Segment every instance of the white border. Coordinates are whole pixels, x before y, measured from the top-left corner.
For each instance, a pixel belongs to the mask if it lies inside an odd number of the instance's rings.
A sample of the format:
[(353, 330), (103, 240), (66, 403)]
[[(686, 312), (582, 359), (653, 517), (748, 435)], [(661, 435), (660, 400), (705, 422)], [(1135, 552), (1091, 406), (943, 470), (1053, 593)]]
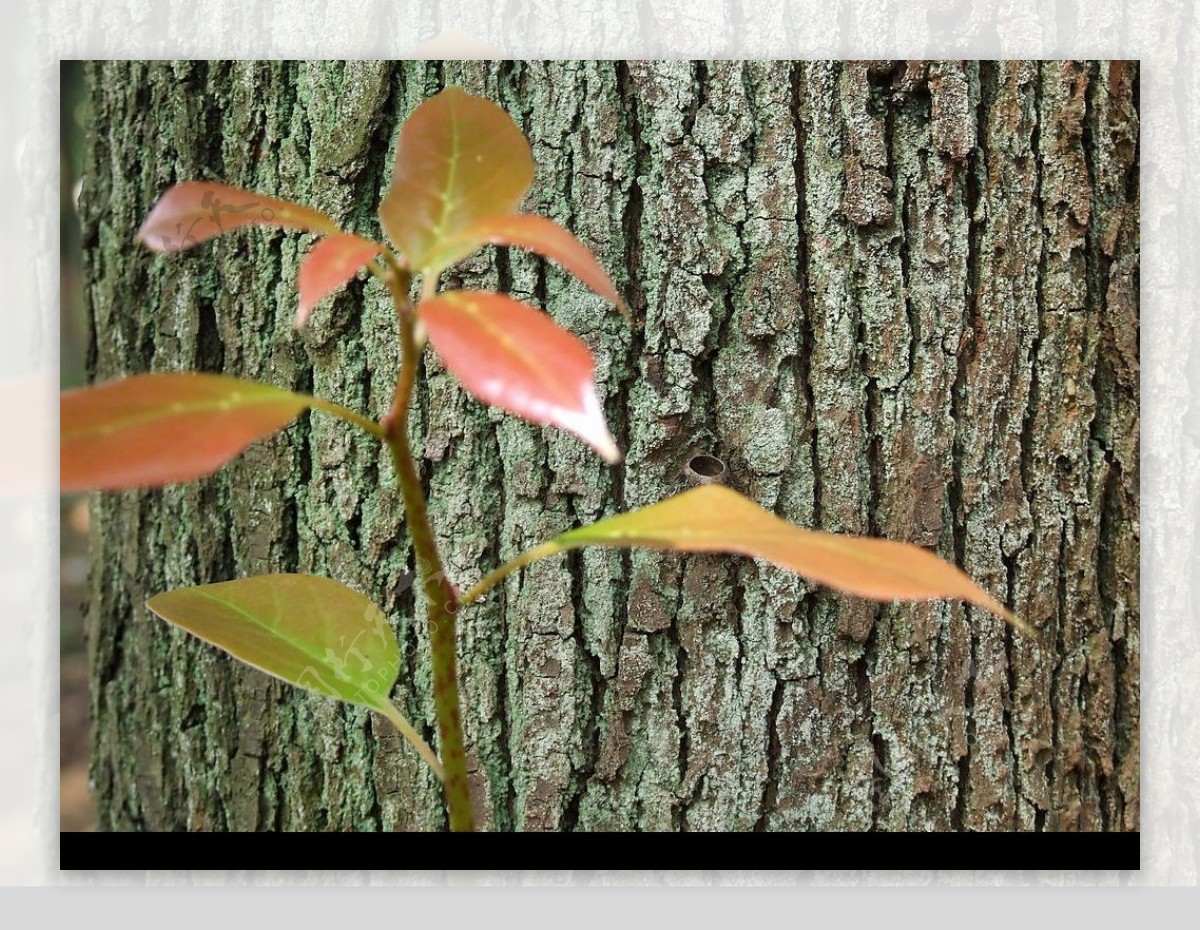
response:
[[(6, 457), (25, 465), (0, 474), (0, 640), (0, 882), (57, 884), (57, 518), (54, 447), (57, 352), (57, 59), (116, 57), (451, 57), (451, 48), (416, 48), (448, 28), (471, 40), (466, 57), (493, 57), (497, 47), (510, 57), (821, 57), (854, 58), (912, 57), (1039, 58), (1104, 56), (1141, 59), (1143, 269), (1142, 273), (1143, 451), (1142, 868), (1131, 884), (1196, 884), (1200, 868), (1200, 720), (1194, 698), (1200, 673), (1192, 589), (1197, 570), (1196, 528), (1200, 520), (1200, 415), (1189, 394), (1199, 383), (1193, 247), (1200, 241), (1192, 143), (1198, 127), (1197, 20), (1187, 0), (1092, 0), (900, 3), (895, 0), (709, 0), (579, 0), (561, 4), (548, 0), (325, 0), (315, 3), (227, 0), (217, 3), (156, 4), (150, 0), (44, 1), (8, 9), (0, 61), (0, 203), (4, 204), (0, 254), (5, 312), (0, 347), (0, 390), (20, 376), (40, 376), (44, 391), (23, 393), (29, 402), (0, 411)], [(907, 873), (900, 883), (926, 884), (930, 873)], [(1092, 872), (1054, 882), (1093, 884)], [(863, 875), (864, 884), (887, 881), (883, 875)], [(981, 884), (1004, 883), (1003, 876), (980, 877)]]

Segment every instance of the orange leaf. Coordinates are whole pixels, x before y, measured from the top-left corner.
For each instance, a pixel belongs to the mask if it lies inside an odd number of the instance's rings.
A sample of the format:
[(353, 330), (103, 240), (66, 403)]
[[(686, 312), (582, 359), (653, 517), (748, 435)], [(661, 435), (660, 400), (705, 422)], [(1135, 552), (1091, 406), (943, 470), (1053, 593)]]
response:
[(531, 214), (506, 214), (483, 219), (462, 232), (455, 240), (469, 246), (471, 251), (484, 244), (522, 247), (533, 251), (560, 264), (565, 270), (577, 277), (597, 294), (613, 303), (624, 313), (628, 312), (622, 299), (605, 270), (587, 247), (569, 231), (548, 218)]
[(451, 372), (477, 398), (539, 425), (554, 425), (579, 436), (609, 462), (619, 461), (620, 455), (606, 425), (593, 380), (594, 359), (585, 344), (540, 311), (500, 294), (451, 290), (418, 304), (417, 311), (431, 342)]
[(720, 485), (705, 485), (635, 512), (620, 515), (569, 531), (530, 553), (539, 556), (588, 545), (624, 547), (638, 546), (696, 552), (731, 552), (764, 559), (813, 581), (850, 594), (881, 601), (959, 598), (995, 614), (1036, 638), (1034, 630), (974, 583), (964, 572), (927, 550), (909, 544), (883, 539), (846, 536), (802, 529), (784, 521), (741, 494)]
[(192, 181), (174, 185), (162, 196), (145, 220), (135, 238), (149, 249), (159, 252), (173, 252), (194, 246), (223, 233), (250, 225), (261, 225), (298, 228), (326, 234), (337, 232), (337, 227), (333, 220), (324, 214), (298, 204), (271, 198), (219, 183)]
[(382, 245), (355, 235), (339, 233), (322, 239), (308, 254), (302, 262), (299, 273), (299, 304), (295, 322), (296, 329), (302, 327), (316, 304), (326, 296), (353, 279), (359, 270), (383, 250)]
[(398, 137), (392, 181), (379, 210), (383, 227), (413, 269), (432, 275), (473, 251), (472, 245), (454, 240), (459, 233), (485, 217), (515, 212), (534, 178), (534, 163), (528, 142), (508, 114), (494, 103), (451, 86), (417, 107), (405, 123)]
[(378, 436), (380, 427), (335, 404), (260, 383), (211, 374), (161, 373), (136, 376), (62, 393), (60, 403), (60, 487), (63, 492), (94, 490), (122, 490), (184, 481), (208, 475), (256, 441), (274, 433), (307, 408), (316, 407), (343, 418)]

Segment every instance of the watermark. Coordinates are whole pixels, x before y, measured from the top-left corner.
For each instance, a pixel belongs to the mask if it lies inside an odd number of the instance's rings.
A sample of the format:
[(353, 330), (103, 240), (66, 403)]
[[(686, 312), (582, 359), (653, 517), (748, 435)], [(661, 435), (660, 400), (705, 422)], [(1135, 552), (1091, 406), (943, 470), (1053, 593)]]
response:
[[(364, 624), (352, 637), (340, 636), (336, 646), (325, 646), (321, 665), (307, 665), (297, 678), (297, 684), (321, 694), (369, 706), (376, 706), (388, 700), (395, 683), (399, 669), (372, 659), (372, 655), (385, 654), (389, 643), (396, 642), (395, 634), (385, 614), (373, 604), (366, 608), (363, 616)], [(444, 572), (431, 572), (426, 576), (430, 564), (418, 558), (416, 571), (406, 571), (397, 578), (396, 595), (412, 589), (419, 573), (425, 577), (425, 593), (432, 599), (443, 597), (448, 583)], [(404, 647), (402, 665), (412, 662), (422, 645), (418, 639), (410, 639)], [(436, 637), (440, 627), (437, 619), (432, 619), (427, 626), (429, 638)], [(444, 603), (445, 610), (452, 614), (457, 612), (457, 603), (452, 600)]]
[[(239, 219), (228, 227), (233, 228), (255, 222), (270, 223), (275, 220), (275, 212), (271, 206), (259, 200), (244, 202), (226, 202), (211, 190), (205, 190), (199, 205), (208, 214), (194, 217), (185, 232), (182, 222), (175, 225), (175, 231), (179, 238), (178, 243), (168, 234), (159, 234), (162, 250), (170, 252), (189, 248), (227, 231), (226, 227), (222, 222), (222, 214), (230, 214)], [(255, 209), (260, 210), (256, 217), (242, 217)], [(197, 224), (212, 224), (213, 229), (203, 225), (197, 232)]]

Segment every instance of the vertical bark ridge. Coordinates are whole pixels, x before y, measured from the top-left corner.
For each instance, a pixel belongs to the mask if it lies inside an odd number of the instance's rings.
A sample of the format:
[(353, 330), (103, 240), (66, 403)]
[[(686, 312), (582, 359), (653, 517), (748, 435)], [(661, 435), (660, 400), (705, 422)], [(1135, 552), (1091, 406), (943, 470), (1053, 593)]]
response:
[[(797, 524), (906, 539), (951, 558), (1049, 635), (1040, 649), (961, 603), (879, 606), (838, 596), (756, 561), (591, 549), (530, 565), (462, 617), (460, 650), (470, 775), (480, 821), (488, 829), (1137, 829), (1138, 817), (1138, 128), (1136, 63), (770, 62), (109, 62), (88, 66), (93, 129), (83, 196), (85, 262), (96, 376), (185, 367), (219, 370), (325, 395), (377, 416), (399, 365), (391, 306), (374, 280), (356, 283), (318, 308), (304, 333), (290, 330), (296, 271), (312, 237), (253, 230), (165, 260), (128, 245), (149, 204), (174, 180), (209, 178), (313, 204), (362, 234), (374, 235), (397, 127), (420, 101), (449, 81), (501, 103), (530, 137), (538, 170), (526, 207), (562, 221), (599, 254), (643, 324), (633, 328), (556, 267), (519, 250), (486, 250), (447, 273), (444, 287), (500, 288), (543, 308), (593, 349), (602, 401), (627, 460), (610, 470), (573, 439), (498, 415), (465, 396), (431, 351), (412, 421), (436, 532), (455, 583), (468, 584), (498, 562), (575, 524), (649, 504), (685, 488), (681, 467), (698, 451), (722, 457), (732, 485)], [(374, 443), (313, 414), (202, 483), (95, 499), (90, 654), (96, 723), (92, 769), (104, 829), (442, 829), (437, 783), (385, 722), (278, 685), (147, 617), (142, 603), (160, 589), (265, 571), (300, 570), (336, 576), (384, 604), (408, 656), (395, 697), (418, 729), (434, 732), (422, 603), (390, 463)]]

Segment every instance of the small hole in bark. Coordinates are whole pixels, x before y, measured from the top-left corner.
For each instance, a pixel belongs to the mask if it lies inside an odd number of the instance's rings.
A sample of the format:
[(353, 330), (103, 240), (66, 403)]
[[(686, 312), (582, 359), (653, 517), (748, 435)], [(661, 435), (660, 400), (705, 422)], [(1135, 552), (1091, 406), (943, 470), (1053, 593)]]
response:
[(697, 454), (690, 459), (684, 469), (684, 474), (689, 483), (697, 485), (715, 483), (724, 483), (727, 471), (725, 464), (720, 458), (706, 454)]

